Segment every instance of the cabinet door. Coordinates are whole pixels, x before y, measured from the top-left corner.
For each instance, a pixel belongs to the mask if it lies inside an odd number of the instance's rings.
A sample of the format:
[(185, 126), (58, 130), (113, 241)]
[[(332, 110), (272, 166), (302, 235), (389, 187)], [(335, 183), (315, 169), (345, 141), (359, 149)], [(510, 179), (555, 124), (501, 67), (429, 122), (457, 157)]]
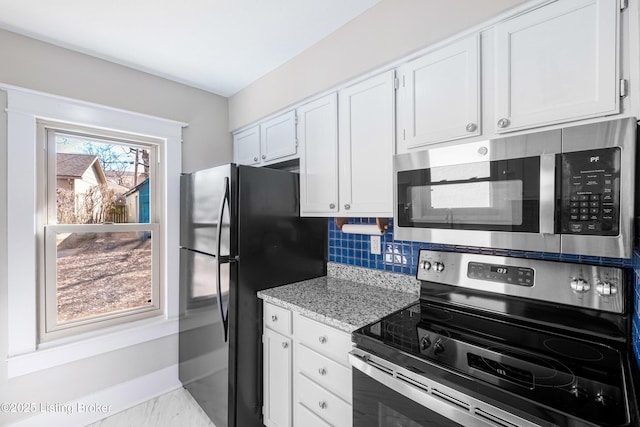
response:
[(292, 420), (292, 340), (269, 329), (265, 328), (263, 334), (263, 384), (264, 390), (263, 407), (264, 424), (268, 427), (286, 427), (291, 426)]
[(392, 216), (393, 194), (393, 172), (392, 168), (394, 140), (394, 72), (390, 71), (339, 91), (339, 139), (339, 194), (340, 204), (339, 208), (341, 216), (367, 216), (371, 217)]
[(398, 139), (399, 151), (442, 141), (480, 135), (480, 94), (479, 77), (480, 73), (479, 52), (479, 35), (475, 34), (434, 51), (402, 66), (398, 71), (400, 86), (398, 93), (398, 110), (399, 130)]
[(297, 152), (296, 127), (296, 117), (295, 110), (293, 110), (268, 120), (260, 124), (260, 128), (261, 136), (260, 140), (261, 144), (261, 158), (263, 162), (269, 162), (287, 157), (294, 156)]
[(260, 130), (258, 125), (257, 125), (232, 135), (233, 137), (234, 159), (236, 164), (251, 165), (260, 163)]
[(555, 2), (496, 25), (496, 114), (495, 119), (497, 132), (501, 132), (576, 119), (615, 113), (619, 110), (619, 91), (617, 81), (617, 23), (619, 14), (616, 0), (565, 0)]
[(300, 154), (300, 209), (301, 215), (314, 216), (329, 216), (338, 210), (338, 156), (337, 111), (337, 97), (336, 92), (299, 107), (297, 111), (298, 117), (298, 135)]

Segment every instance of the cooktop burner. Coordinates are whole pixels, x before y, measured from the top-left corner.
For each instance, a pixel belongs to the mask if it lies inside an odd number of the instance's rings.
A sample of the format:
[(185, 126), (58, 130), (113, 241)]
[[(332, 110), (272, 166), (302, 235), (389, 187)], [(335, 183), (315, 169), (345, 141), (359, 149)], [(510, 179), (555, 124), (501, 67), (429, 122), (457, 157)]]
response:
[[(514, 395), (529, 402), (527, 406), (539, 412), (556, 411), (600, 425), (625, 425), (627, 414), (622, 355), (619, 351), (609, 346), (585, 341), (547, 331), (537, 330), (497, 319), (446, 307), (433, 302), (422, 301), (354, 332), (354, 341), (360, 346), (378, 354), (389, 354), (388, 347), (400, 351), (398, 359), (406, 361), (406, 357), (455, 373), (466, 380), (473, 379), (478, 387), (485, 387), (483, 394), (492, 395), (491, 388)], [(455, 382), (456, 375), (447, 375), (448, 380)]]

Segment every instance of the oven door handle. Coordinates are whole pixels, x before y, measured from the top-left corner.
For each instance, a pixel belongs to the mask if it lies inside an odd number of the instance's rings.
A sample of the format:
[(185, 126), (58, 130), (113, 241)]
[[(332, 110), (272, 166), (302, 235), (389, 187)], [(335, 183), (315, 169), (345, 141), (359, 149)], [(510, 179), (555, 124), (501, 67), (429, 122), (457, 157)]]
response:
[(540, 196), (539, 213), (539, 232), (542, 234), (555, 234), (556, 211), (555, 206), (556, 184), (556, 154), (552, 153), (545, 153), (540, 156), (540, 187), (539, 192)]
[[(463, 425), (501, 427), (508, 426), (531, 427), (541, 427), (536, 424), (448, 387), (377, 357), (358, 348), (354, 348), (348, 356), (351, 366), (367, 376), (373, 379), (397, 393), (412, 400), (422, 406), (447, 418)], [(354, 382), (353, 392), (355, 404), (357, 390)]]

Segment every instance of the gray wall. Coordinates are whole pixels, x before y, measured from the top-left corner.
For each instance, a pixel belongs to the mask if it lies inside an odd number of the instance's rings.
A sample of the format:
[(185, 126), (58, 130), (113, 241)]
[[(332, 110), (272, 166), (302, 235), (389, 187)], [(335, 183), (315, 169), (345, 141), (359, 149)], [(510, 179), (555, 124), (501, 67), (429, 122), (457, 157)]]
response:
[[(228, 131), (227, 99), (207, 92), (172, 82), (118, 65), (77, 53), (6, 31), (0, 29), (0, 83), (7, 84), (188, 123), (183, 133), (183, 171), (187, 172), (206, 167), (229, 162), (232, 156), (231, 141)], [(8, 380), (5, 363), (0, 364), (0, 402), (66, 402), (177, 364), (178, 336), (169, 336), (157, 340)], [(0, 361), (5, 362), (7, 355), (7, 252), (10, 246), (20, 242), (7, 242), (7, 117), (5, 111), (7, 104), (6, 92), (0, 91)], [(22, 414), (0, 413), (0, 425), (22, 418)]]
[(316, 94), (336, 86), (360, 75), (385, 65), (482, 22), (512, 7), (521, 4), (526, 0), (382, 0), (381, 2), (296, 57), (229, 98), (229, 129), (234, 130)]

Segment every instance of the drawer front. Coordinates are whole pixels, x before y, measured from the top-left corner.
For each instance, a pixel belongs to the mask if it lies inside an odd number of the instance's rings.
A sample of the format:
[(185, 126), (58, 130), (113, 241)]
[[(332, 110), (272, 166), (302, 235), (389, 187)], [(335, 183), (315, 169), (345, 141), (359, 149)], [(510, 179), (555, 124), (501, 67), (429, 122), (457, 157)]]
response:
[(302, 404), (299, 403), (296, 407), (295, 412), (295, 417), (294, 426), (309, 427), (331, 427), (331, 425), (327, 423), (321, 418), (319, 417)]
[(351, 369), (344, 366), (314, 351), (302, 344), (296, 345), (296, 361), (297, 371), (302, 372), (317, 383), (331, 391), (348, 402), (352, 404), (352, 380)]
[(296, 339), (310, 348), (346, 366), (350, 366), (348, 360), (348, 354), (351, 350), (352, 346), (350, 334), (338, 330), (318, 322), (314, 321), (302, 316), (296, 316)]
[(350, 427), (352, 424), (352, 406), (341, 399), (315, 383), (301, 374), (296, 374), (296, 388), (297, 404), (301, 404), (330, 424), (342, 427)]
[(291, 335), (292, 331), (292, 314), (290, 310), (265, 302), (264, 303), (263, 312), (264, 326), (286, 335)]

